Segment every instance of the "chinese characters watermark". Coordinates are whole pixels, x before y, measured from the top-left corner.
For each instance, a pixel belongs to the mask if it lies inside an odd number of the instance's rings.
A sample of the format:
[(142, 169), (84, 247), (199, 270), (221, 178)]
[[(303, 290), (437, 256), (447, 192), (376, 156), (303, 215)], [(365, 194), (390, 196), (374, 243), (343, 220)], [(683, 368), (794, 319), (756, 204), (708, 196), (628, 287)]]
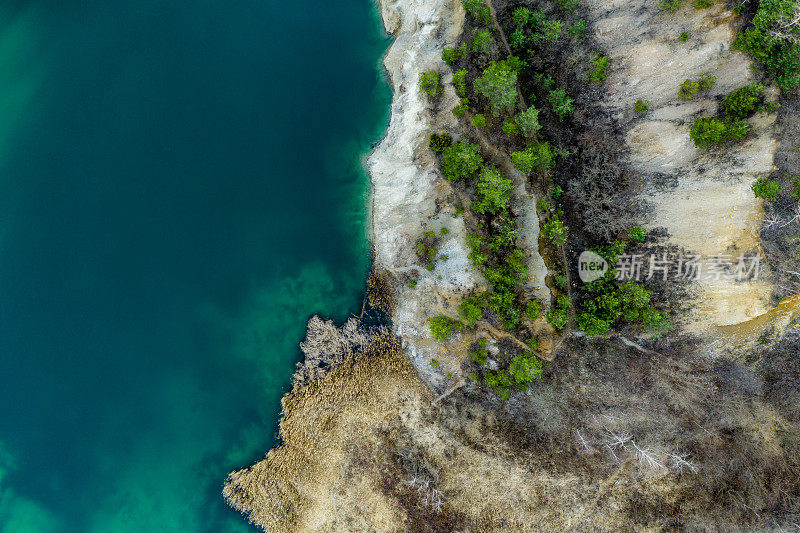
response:
[[(689, 281), (718, 281), (722, 280), (751, 281), (757, 280), (761, 272), (761, 254), (749, 255), (741, 254), (737, 255), (723, 254), (706, 257), (691, 255), (662, 253), (661, 255), (629, 254), (620, 255), (614, 269), (615, 279), (621, 281), (644, 281), (654, 279), (665, 281), (670, 279)], [(609, 269), (608, 262), (595, 252), (585, 251), (580, 255), (578, 268), (580, 279), (587, 283), (602, 278)]]

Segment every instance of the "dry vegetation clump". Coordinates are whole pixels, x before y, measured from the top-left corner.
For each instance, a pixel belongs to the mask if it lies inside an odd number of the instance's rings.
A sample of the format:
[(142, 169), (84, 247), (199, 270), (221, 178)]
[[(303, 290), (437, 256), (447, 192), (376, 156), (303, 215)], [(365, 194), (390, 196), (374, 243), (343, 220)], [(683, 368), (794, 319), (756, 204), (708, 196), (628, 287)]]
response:
[(305, 356), (303, 361), (297, 363), (297, 369), (293, 376), (293, 382), (296, 387), (300, 387), (324, 377), (332, 368), (339, 365), (364, 349), (372, 339), (373, 334), (363, 331), (357, 318), (351, 318), (341, 327), (337, 327), (332, 320), (322, 320), (319, 316), (315, 315), (308, 321), (306, 339), (299, 345)]
[(388, 275), (388, 273), (376, 266), (372, 271), (368, 279), (368, 290), (367, 294), (369, 305), (390, 315), (393, 313), (395, 306), (395, 293)]

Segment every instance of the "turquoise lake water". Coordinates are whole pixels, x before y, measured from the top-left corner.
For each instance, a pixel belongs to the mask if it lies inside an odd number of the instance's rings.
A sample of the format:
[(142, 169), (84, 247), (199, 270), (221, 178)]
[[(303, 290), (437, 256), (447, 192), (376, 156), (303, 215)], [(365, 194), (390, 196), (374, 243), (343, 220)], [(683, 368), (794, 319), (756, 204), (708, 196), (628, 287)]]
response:
[(280, 396), (287, 390), (308, 316), (316, 312), (340, 320), (359, 311), (369, 258), (365, 227), (368, 183), (359, 160), (385, 129), (391, 95), (378, 65), (387, 45), (374, 4), (364, 0), (292, 2), (183, 0), (7, 0), (0, 11), (0, 532), (232, 532), (253, 530), (220, 498), (226, 472), (255, 462), (274, 444)]

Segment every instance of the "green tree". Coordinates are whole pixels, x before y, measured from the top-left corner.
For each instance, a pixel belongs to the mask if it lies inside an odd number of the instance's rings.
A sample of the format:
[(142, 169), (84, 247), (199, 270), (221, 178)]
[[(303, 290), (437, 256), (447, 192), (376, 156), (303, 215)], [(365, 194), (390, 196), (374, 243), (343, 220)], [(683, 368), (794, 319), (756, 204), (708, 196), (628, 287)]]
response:
[(763, 99), (762, 95), (765, 88), (762, 84), (752, 84), (743, 87), (726, 96), (722, 103), (727, 117), (740, 120), (747, 118), (754, 114)]
[(573, 99), (567, 96), (566, 91), (560, 88), (550, 92), (548, 96), (548, 100), (554, 112), (559, 118), (560, 121), (567, 116), (572, 114), (574, 110)]
[(420, 91), (434, 98), (439, 96), (442, 94), (443, 90), (439, 74), (433, 70), (427, 71), (420, 74), (419, 81), (419, 85)]
[(568, 28), (568, 32), (572, 35), (578, 38), (583, 37), (587, 24), (585, 20), (581, 19), (576, 21)]
[(775, 79), (782, 90), (789, 91), (797, 87), (800, 82), (800, 25), (796, 21), (798, 0), (760, 0), (758, 4), (758, 9), (750, 25), (738, 35), (733, 47), (750, 54), (761, 64), (766, 74)]
[(484, 72), (482, 76), (475, 80), (474, 85), (476, 90), (489, 100), (493, 113), (498, 114), (505, 110), (509, 111), (513, 111), (517, 101), (517, 72), (513, 69), (504, 61), (500, 61), (491, 64)]
[(513, 137), (520, 133), (520, 127), (516, 122), (511, 120), (505, 119), (502, 124), (501, 129), (508, 137)]
[(543, 370), (543, 362), (530, 350), (526, 350), (523, 355), (520, 355), (513, 358), (509, 367), (509, 372), (512, 378), (520, 390), (526, 388), (528, 384), (540, 378)]
[(563, 22), (559, 20), (545, 20), (540, 22), (536, 32), (531, 37), (532, 41), (535, 43), (543, 41), (554, 43), (558, 41), (563, 27)]
[(447, 47), (443, 49), (442, 56), (442, 60), (449, 65), (453, 65), (454, 64), (467, 54), (467, 47), (466, 43), (461, 42), (458, 47)]
[(479, 129), (482, 129), (486, 127), (487, 123), (487, 121), (484, 115), (480, 114), (477, 114), (473, 116), (472, 121), (471, 121), (473, 126)]
[(481, 167), (483, 160), (480, 154), (480, 146), (465, 139), (452, 146), (447, 147), (443, 150), (442, 165), (442, 172), (445, 178), (453, 182), (465, 178), (474, 173)]
[(529, 319), (534, 320), (539, 317), (543, 309), (542, 303), (536, 300), (530, 300), (526, 305), (525, 314)]
[(546, 320), (554, 329), (559, 330), (563, 329), (567, 325), (569, 321), (569, 314), (567, 310), (555, 308), (551, 308), (546, 314)]
[(534, 106), (530, 106), (528, 109), (516, 116), (516, 123), (520, 128), (524, 136), (530, 138), (535, 137), (537, 132), (541, 127), (538, 120), (539, 112)]
[(466, 97), (466, 80), (467, 70), (461, 69), (454, 72), (453, 77), (453, 82), (456, 94), (462, 98)]
[(557, 246), (561, 246), (566, 243), (568, 227), (564, 225), (560, 219), (554, 216), (542, 225), (542, 235), (546, 240), (551, 241)]
[(531, 10), (527, 8), (523, 7), (519, 7), (514, 10), (512, 16), (512, 20), (513, 24), (516, 29), (520, 29), (527, 25), (530, 19), (531, 15)]
[(441, 152), (446, 148), (452, 145), (453, 141), (451, 135), (447, 133), (439, 134), (434, 133), (430, 135), (429, 145), (430, 149), (436, 152)]
[(523, 150), (511, 154), (513, 164), (516, 169), (522, 172), (528, 173), (534, 170), (542, 170), (552, 168), (555, 164), (554, 154), (548, 142), (538, 143), (532, 142)]
[(490, 53), (494, 45), (494, 40), (488, 29), (481, 29), (476, 32), (472, 42), (471, 49), (472, 53), (482, 53), (486, 54)]
[(649, 108), (649, 102), (645, 100), (639, 99), (635, 102), (635, 104), (634, 109), (636, 113), (642, 114), (646, 114), (648, 112)]
[(481, 171), (477, 184), (477, 191), (478, 199), (473, 206), (474, 210), (479, 213), (496, 213), (506, 208), (510, 200), (513, 187), (513, 182), (509, 179), (503, 176), (501, 172), (495, 167), (486, 165)]

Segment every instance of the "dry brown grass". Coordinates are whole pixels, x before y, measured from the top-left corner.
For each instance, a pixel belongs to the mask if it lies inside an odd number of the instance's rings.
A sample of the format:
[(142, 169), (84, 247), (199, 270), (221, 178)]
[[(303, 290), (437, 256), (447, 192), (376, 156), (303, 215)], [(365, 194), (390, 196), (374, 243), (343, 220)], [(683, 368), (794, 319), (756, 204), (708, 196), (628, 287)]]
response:
[(270, 451), (266, 458), (252, 467), (231, 474), (224, 490), (225, 498), (253, 522), (269, 532), (388, 532), (665, 531), (755, 531), (792, 525), (797, 517), (800, 438), (797, 425), (765, 398), (736, 392), (736, 382), (753, 378), (728, 372), (720, 388), (713, 385), (715, 367), (675, 356), (646, 354), (605, 341), (571, 343), (528, 394), (518, 395), (502, 408), (471, 385), (433, 406), (433, 395), (417, 376), (395, 337), (382, 335), (358, 357), (352, 356), (318, 381), (289, 393), (283, 400), (282, 445)]

